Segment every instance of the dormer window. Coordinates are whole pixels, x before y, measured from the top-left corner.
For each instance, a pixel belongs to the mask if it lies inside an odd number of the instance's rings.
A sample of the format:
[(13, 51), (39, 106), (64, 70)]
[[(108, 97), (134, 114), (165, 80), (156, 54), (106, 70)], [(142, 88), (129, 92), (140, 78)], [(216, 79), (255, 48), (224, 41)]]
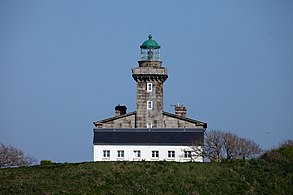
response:
[(147, 92), (152, 92), (153, 88), (153, 84), (151, 83), (147, 83)]

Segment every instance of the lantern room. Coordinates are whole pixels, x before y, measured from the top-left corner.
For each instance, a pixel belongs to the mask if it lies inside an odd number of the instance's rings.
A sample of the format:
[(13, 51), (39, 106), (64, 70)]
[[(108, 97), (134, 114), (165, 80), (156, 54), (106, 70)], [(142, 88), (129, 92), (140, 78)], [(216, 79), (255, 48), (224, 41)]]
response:
[(140, 46), (141, 50), (141, 60), (144, 61), (159, 61), (160, 59), (160, 46), (156, 41), (152, 39), (152, 35), (149, 35), (147, 40)]

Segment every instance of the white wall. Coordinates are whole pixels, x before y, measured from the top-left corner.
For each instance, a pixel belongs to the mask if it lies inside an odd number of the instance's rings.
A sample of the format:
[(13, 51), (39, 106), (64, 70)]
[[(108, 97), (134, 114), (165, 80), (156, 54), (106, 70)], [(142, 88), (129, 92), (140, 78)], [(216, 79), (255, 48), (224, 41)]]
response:
[[(187, 162), (191, 161), (191, 158), (185, 158), (184, 155), (184, 151), (191, 151), (191, 148), (187, 146), (152, 146), (130, 145), (94, 145), (94, 161), (143, 161), (141, 160), (150, 161), (160, 161), (164, 160), (169, 161), (183, 162)], [(139, 158), (134, 158), (134, 150), (140, 150), (141, 152), (141, 157)], [(104, 158), (103, 155), (103, 151), (105, 150), (109, 150), (110, 152), (110, 158)], [(124, 158), (118, 158), (117, 155), (117, 151), (119, 150), (123, 150), (124, 152)], [(175, 151), (175, 158), (168, 158), (168, 151)], [(159, 151), (159, 158), (153, 158), (152, 155), (152, 151)], [(203, 157), (199, 157), (195, 159), (192, 159), (197, 162), (203, 162)]]

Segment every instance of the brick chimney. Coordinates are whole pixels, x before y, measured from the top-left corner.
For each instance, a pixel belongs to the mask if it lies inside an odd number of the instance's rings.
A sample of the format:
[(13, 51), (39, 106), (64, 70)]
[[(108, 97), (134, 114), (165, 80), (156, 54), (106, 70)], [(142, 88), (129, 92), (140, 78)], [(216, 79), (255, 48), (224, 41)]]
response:
[(119, 103), (115, 108), (115, 116), (119, 116), (125, 114), (126, 114), (127, 107), (125, 106), (121, 106)]
[(186, 117), (187, 110), (185, 106), (181, 105), (177, 104), (179, 105), (175, 105), (175, 114), (178, 116)]

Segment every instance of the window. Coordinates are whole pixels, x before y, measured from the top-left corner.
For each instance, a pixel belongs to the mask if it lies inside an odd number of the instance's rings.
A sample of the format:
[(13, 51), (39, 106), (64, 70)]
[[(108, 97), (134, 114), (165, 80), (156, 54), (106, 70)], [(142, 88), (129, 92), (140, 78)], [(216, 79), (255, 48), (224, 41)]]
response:
[(120, 158), (124, 158), (124, 150), (118, 150), (117, 153), (117, 157)]
[(141, 151), (139, 150), (134, 150), (134, 158), (140, 158), (141, 156)]
[(184, 151), (184, 158), (191, 158), (191, 151)]
[(150, 122), (147, 123), (147, 128), (152, 128), (152, 123)]
[(147, 83), (147, 92), (152, 92), (153, 84), (151, 83)]
[(151, 101), (147, 101), (147, 109), (150, 110), (151, 110), (153, 105), (152, 106), (153, 102)]
[(106, 158), (110, 158), (110, 150), (103, 150), (103, 157)]
[(159, 158), (159, 151), (152, 151), (152, 158)]
[(168, 158), (175, 158), (175, 151), (168, 151)]

